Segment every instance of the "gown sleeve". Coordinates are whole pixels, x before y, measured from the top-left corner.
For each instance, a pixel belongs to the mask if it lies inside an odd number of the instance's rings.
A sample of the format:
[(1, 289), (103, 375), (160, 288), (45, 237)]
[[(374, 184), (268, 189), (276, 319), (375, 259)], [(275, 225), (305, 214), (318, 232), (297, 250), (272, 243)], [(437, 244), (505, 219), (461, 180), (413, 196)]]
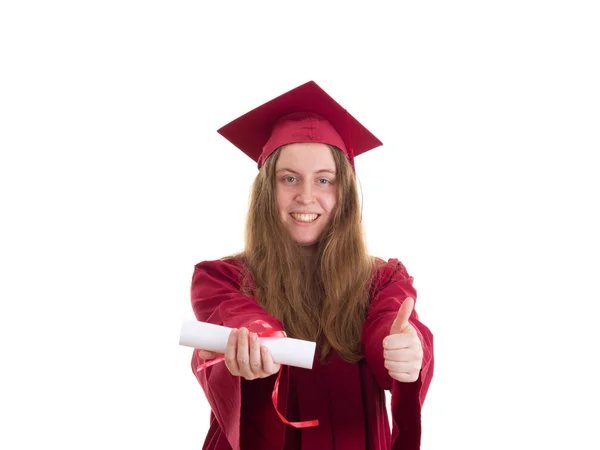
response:
[(423, 361), (419, 378), (410, 384), (393, 380), (384, 366), (383, 347), (383, 340), (388, 334), (402, 302), (408, 297), (412, 297), (416, 301), (416, 291), (413, 285), (413, 280), (402, 263), (395, 259), (390, 259), (387, 263), (382, 262), (376, 272), (370, 305), (363, 329), (362, 337), (364, 356), (380, 388), (391, 391), (392, 439), (392, 449), (401, 449), (418, 448), (421, 430), (421, 411), (433, 374), (434, 363), (433, 350), (433, 333), (420, 321), (415, 308), (408, 321), (415, 329), (420, 339), (423, 349)]
[[(201, 262), (195, 266), (192, 279), (191, 292), (192, 307), (197, 320), (233, 328), (247, 327), (254, 320), (262, 320), (268, 323), (277, 331), (283, 331), (284, 327), (281, 322), (272, 316), (254, 299), (241, 292), (242, 275), (245, 268), (235, 260), (218, 260)], [(240, 442), (240, 420), (242, 412), (242, 383), (240, 377), (231, 375), (224, 363), (217, 364), (199, 371), (196, 369), (206, 361), (199, 357), (198, 351), (194, 350), (191, 364), (193, 372), (204, 391), (211, 408), (212, 414), (233, 450), (239, 450)]]

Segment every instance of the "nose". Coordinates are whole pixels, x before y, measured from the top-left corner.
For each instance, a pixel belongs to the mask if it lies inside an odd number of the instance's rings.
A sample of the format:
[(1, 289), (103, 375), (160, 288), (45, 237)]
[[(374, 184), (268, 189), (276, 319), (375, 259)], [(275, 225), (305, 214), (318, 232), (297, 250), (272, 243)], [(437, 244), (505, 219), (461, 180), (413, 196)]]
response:
[(307, 205), (315, 202), (315, 198), (313, 190), (313, 186), (309, 183), (303, 183), (300, 188), (296, 199), (300, 204)]

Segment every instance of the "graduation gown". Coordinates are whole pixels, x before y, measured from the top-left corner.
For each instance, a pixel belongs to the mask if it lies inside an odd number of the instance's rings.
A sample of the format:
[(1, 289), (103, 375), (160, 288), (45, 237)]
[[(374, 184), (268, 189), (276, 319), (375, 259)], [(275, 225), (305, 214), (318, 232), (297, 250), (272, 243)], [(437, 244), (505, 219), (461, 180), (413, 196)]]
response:
[[(409, 296), (416, 300), (416, 291), (404, 266), (394, 258), (386, 262), (379, 260), (370, 292), (370, 303), (362, 335), (364, 358), (357, 363), (347, 363), (334, 353), (326, 365), (320, 364), (317, 350), (312, 370), (283, 366), (280, 380), (278, 410), (290, 421), (320, 420), (317, 427), (298, 429), (284, 424), (275, 411), (271, 397), (277, 375), (249, 381), (230, 373), (223, 362), (198, 371), (198, 367), (204, 363), (195, 349), (192, 358), (192, 370), (203, 389), (211, 408), (210, 425), (202, 450), (398, 450), (420, 449), (421, 410), (433, 373), (433, 335), (419, 320), (415, 311), (409, 320), (417, 331), (423, 347), (424, 358), (419, 379), (412, 383), (403, 383), (392, 379), (384, 366), (382, 341), (387, 336), (402, 301)], [(282, 323), (273, 317), (252, 298), (239, 292), (242, 280), (249, 275), (242, 262), (236, 259), (201, 262), (195, 266), (192, 279), (191, 296), (193, 310), (198, 320), (234, 328), (246, 327), (255, 320), (264, 320), (276, 330), (285, 331)], [(392, 431), (389, 425), (384, 390), (391, 391)]]

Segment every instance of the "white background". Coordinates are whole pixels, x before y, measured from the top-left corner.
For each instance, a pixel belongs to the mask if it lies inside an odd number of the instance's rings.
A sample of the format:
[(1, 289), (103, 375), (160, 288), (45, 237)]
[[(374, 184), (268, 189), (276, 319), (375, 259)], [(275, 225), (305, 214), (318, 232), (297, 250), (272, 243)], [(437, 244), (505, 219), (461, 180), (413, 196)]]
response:
[(12, 1), (0, 5), (0, 276), (0, 449), (201, 448), (208, 422), (208, 404), (189, 367), (191, 349), (178, 346), (180, 320), (192, 317), (188, 292), (194, 263), (241, 250), (249, 187), (256, 172), (255, 164), (218, 135), (215, 130), (244, 112), (306, 81), (315, 80), (386, 144), (356, 160), (364, 198), (364, 220), (372, 254), (400, 258), (414, 277), (419, 294), (417, 310), (436, 338), (436, 371), (423, 413), (423, 449), (599, 448), (597, 303), (600, 299), (598, 218), (600, 126), (600, 17), (594, 1), (450, 1), (396, 2), (394, 9), (383, 2), (305, 2), (81, 1)]

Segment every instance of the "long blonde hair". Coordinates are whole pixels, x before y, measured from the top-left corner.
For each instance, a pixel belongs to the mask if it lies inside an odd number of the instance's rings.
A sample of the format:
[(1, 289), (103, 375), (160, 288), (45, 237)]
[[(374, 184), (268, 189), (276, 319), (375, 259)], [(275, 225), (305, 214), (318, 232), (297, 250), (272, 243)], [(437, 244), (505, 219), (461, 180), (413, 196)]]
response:
[(242, 258), (253, 282), (246, 285), (247, 294), (252, 296), (272, 315), (283, 323), (288, 336), (317, 342), (323, 363), (332, 348), (347, 362), (357, 362), (362, 358), (361, 335), (367, 309), (369, 284), (373, 273), (374, 261), (368, 254), (364, 237), (357, 186), (350, 163), (342, 152), (335, 147), (329, 146), (336, 164), (337, 200), (332, 219), (324, 231), (312, 257), (305, 256), (283, 225), (276, 204), (276, 165), (281, 149), (273, 153), (261, 168), (253, 184), (246, 227), (246, 244), (244, 252), (237, 257)]

